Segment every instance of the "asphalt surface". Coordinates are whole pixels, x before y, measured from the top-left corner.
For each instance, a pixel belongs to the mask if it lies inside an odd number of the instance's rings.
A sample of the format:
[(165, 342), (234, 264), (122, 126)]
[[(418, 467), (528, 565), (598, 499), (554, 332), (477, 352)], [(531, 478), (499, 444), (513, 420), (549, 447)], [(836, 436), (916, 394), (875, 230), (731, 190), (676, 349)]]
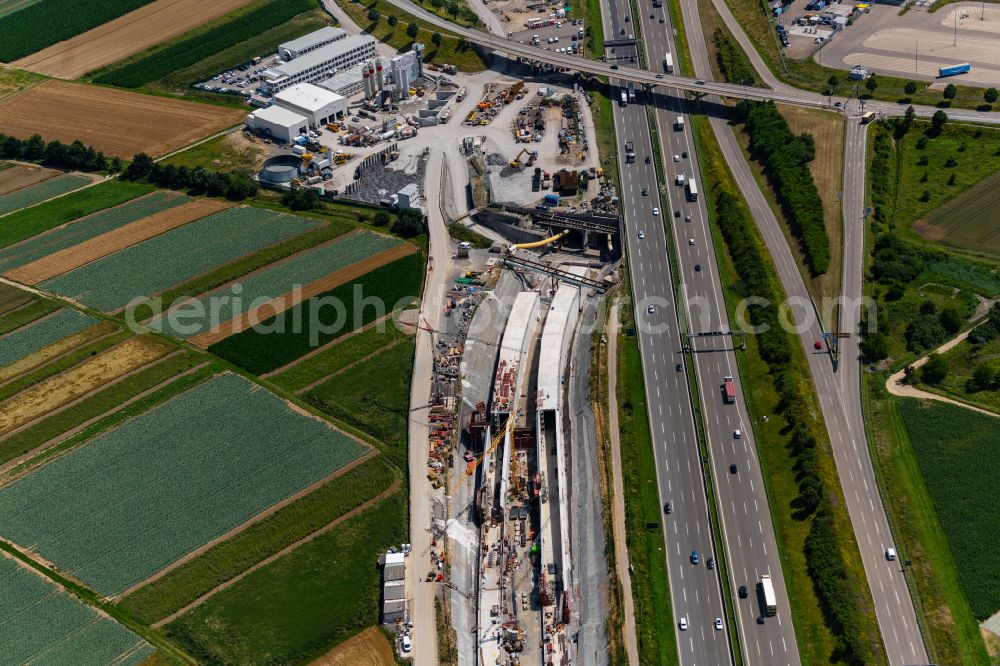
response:
[[(644, 160), (653, 153), (645, 108), (642, 104), (614, 105), (614, 117), (619, 150), (623, 152), (626, 139), (632, 141), (637, 155), (635, 162), (627, 165), (621, 153), (621, 201), (630, 275), (636, 310), (638, 335), (661, 504), (671, 502), (672, 513), (662, 515), (668, 573), (680, 664), (692, 665), (732, 663), (727, 632), (714, 629), (715, 618), (726, 618), (717, 570), (707, 569), (707, 558), (716, 556), (692, 406), (685, 372), (676, 370), (677, 363), (684, 363), (670, 266), (667, 256), (667, 239), (662, 218), (651, 211), (659, 205), (657, 175), (653, 164)], [(602, 3), (605, 34), (616, 34), (627, 25), (628, 4)], [(637, 55), (633, 47), (617, 47), (615, 56)], [(699, 552), (699, 564), (691, 564), (691, 551)], [(679, 629), (682, 617), (687, 623), (687, 630)], [(624, 83), (612, 80), (617, 91)], [(637, 238), (641, 230), (645, 239)]]

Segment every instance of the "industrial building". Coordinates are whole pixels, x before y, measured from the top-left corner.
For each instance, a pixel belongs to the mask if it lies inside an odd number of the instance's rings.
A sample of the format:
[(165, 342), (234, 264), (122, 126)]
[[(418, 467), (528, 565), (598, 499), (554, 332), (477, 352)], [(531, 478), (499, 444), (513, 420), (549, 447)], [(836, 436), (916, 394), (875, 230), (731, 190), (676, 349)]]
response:
[(347, 100), (343, 96), (310, 83), (300, 83), (279, 92), (274, 96), (275, 104), (285, 109), (305, 117), (312, 127), (320, 127), (343, 117), (347, 114)]
[(339, 40), (346, 38), (348, 34), (344, 29), (332, 27), (325, 27), (301, 37), (279, 45), (278, 50), (278, 57), (286, 62)]
[(405, 615), (405, 555), (401, 552), (388, 552), (380, 557), (383, 569), (382, 620), (384, 624), (391, 624), (404, 619)]
[(294, 85), (305, 82), (314, 83), (328, 77), (336, 72), (349, 68), (363, 61), (373, 58), (375, 54), (375, 38), (368, 35), (350, 35), (305, 53), (285, 63), (271, 67), (261, 72), (261, 83), (260, 88), (264, 93), (273, 95)]
[(250, 129), (285, 143), (291, 142), (294, 138), (307, 131), (309, 122), (305, 116), (280, 106), (276, 105), (252, 112), (247, 117), (247, 125)]

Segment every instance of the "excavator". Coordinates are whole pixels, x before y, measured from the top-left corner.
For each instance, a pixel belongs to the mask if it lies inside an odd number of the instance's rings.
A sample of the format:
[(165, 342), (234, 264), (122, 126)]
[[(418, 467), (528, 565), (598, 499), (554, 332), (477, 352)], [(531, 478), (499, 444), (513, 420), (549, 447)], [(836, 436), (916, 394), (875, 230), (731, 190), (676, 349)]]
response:
[[(524, 147), (510, 163), (511, 168), (519, 168), (523, 166), (532, 167), (538, 156), (538, 151), (529, 151), (525, 148)], [(521, 158), (526, 155), (528, 156), (527, 163), (521, 162)]]

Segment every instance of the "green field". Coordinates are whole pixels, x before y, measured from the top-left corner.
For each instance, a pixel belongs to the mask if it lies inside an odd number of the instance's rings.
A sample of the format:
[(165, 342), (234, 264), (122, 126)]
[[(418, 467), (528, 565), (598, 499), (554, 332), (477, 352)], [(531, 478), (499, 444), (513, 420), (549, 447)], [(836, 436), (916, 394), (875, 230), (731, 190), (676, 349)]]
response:
[(46, 417), (27, 428), (0, 440), (0, 463), (5, 463), (50, 442), (62, 434), (90, 420), (116, 411), (126, 401), (204, 362), (204, 358), (191, 351), (162, 360), (145, 368), (57, 413)]
[(55, 313), (25, 327), (18, 329), (4, 336), (0, 345), (0, 367), (11, 365), (17, 361), (61, 339), (83, 330), (98, 321), (73, 309), (62, 309)]
[(6, 247), (81, 217), (115, 206), (153, 191), (153, 186), (113, 180), (69, 194), (65, 196), (4, 216), (0, 225), (0, 248)]
[[(348, 0), (337, 0), (337, 4), (352, 17), (365, 32), (401, 51), (407, 51), (413, 42), (423, 42), (426, 47), (424, 61), (442, 64), (449, 63), (466, 72), (476, 72), (484, 70), (486, 65), (479, 53), (469, 44), (455, 36), (446, 32), (441, 32), (442, 40), (440, 47), (434, 45), (432, 39), (433, 34), (440, 32), (433, 26), (413, 16), (402, 12), (384, 0), (367, 0), (363, 3), (355, 3)], [(407, 33), (407, 25), (412, 22), (418, 25), (418, 35), (412, 39)], [(367, 16), (369, 9), (373, 9), (380, 15), (376, 21), (370, 21)], [(396, 15), (399, 20), (396, 26), (390, 26), (387, 19), (388, 15)]]
[(203, 59), (254, 37), (275, 25), (281, 24), (316, 6), (312, 0), (269, 0), (248, 10), (242, 9), (230, 14), (216, 26), (183, 39), (148, 51), (146, 55), (125, 65), (98, 76), (94, 79), (96, 83), (132, 88), (136, 88), (199, 62)]
[(10, 62), (101, 25), (153, 1), (149, 0), (104, 0), (96, 3), (91, 0), (42, 0), (23, 9), (0, 17), (0, 34), (5, 36), (0, 42), (0, 61)]
[(1, 336), (59, 309), (60, 304), (56, 302), (47, 300), (39, 300), (31, 299), (33, 301), (15, 310), (9, 311), (0, 316), (0, 334)]
[(130, 595), (121, 602), (121, 607), (141, 621), (151, 624), (173, 613), (219, 585), (319, 529), (387, 489), (397, 475), (383, 458), (374, 458), (335, 478), (316, 490), (264, 520), (253, 525), (234, 537), (217, 545), (198, 557)]
[(0, 216), (5, 215), (14, 211), (32, 206), (51, 198), (70, 192), (90, 183), (91, 179), (83, 176), (71, 175), (59, 175), (36, 184), (16, 190), (8, 194), (0, 196)]
[(1000, 339), (994, 339), (978, 347), (966, 340), (960, 343), (942, 355), (948, 364), (948, 375), (937, 385), (929, 386), (920, 380), (921, 388), (946, 395), (961, 402), (973, 405), (1000, 414), (1000, 383), (995, 375), (992, 382), (985, 386), (980, 386), (975, 380), (975, 370), (982, 365), (986, 365), (996, 372), (1000, 367)]
[(929, 212), (926, 216), (926, 225), (919, 225), (918, 232), (926, 238), (977, 254), (985, 254), (1000, 258), (1000, 226), (996, 225), (996, 212), (1000, 207), (1000, 171), (997, 171), (974, 185), (955, 198)]
[(212, 214), (43, 282), (40, 288), (68, 296), (94, 308), (111, 311), (121, 308), (137, 297), (150, 296), (241, 257), (304, 232), (319, 225), (318, 220), (288, 215), (253, 207), (237, 207)]
[(376, 356), (353, 367), (308, 392), (305, 396), (309, 401), (335, 417), (373, 436), (390, 447), (395, 452), (405, 451), (409, 409), (410, 386), (415, 348), (415, 338), (408, 337)]
[[(190, 552), (364, 454), (366, 447), (316, 419), (294, 412), (287, 403), (237, 375), (225, 374), (197, 387), (99, 437), (71, 453), (0, 489), (0, 520), (5, 538), (28, 545), (65, 571), (103, 594), (114, 595), (145, 579)], [(84, 515), (76, 509), (81, 506), (89, 508)]]
[(305, 361), (298, 363), (270, 380), (276, 384), (291, 391), (297, 391), (338, 371), (358, 360), (376, 352), (405, 336), (392, 321), (387, 321), (381, 326), (377, 325), (346, 338)]
[(215, 595), (205, 603), (166, 627), (167, 635), (196, 658), (207, 663), (271, 664), (307, 662), (372, 623), (379, 613), (380, 579), (375, 560), (385, 549), (406, 539), (405, 513), (406, 492), (399, 491), (365, 511)]
[(985, 619), (1000, 609), (1000, 555), (1000, 514), (992, 510), (996, 496), (996, 481), (1000, 474), (1000, 432), (996, 418), (982, 415), (951, 405), (907, 399), (900, 401), (900, 409), (923, 477), (958, 567), (959, 574), (973, 612), (980, 621)]
[(9, 664), (55, 664), (132, 665), (140, 663), (154, 652), (150, 646), (127, 629), (82, 603), (35, 572), (28, 569), (7, 555), (0, 555), (0, 577), (4, 592), (0, 610), (0, 643), (3, 647), (3, 662)]
[[(266, 373), (286, 365), (317, 347), (360, 327), (418, 297), (420, 293), (424, 271), (422, 254), (416, 253), (374, 270), (353, 283), (348, 283), (295, 306), (281, 315), (281, 321), (276, 317), (263, 321), (256, 331), (252, 328), (225, 339), (209, 348), (210, 351), (256, 374)], [(355, 312), (357, 294), (368, 302), (378, 298), (384, 308), (366, 306), (360, 314)], [(282, 322), (303, 322), (301, 330), (297, 331), (291, 325), (280, 326)], [(337, 309), (324, 303), (342, 303), (344, 316)], [(281, 326), (280, 330), (268, 331)]]
[(41, 1), (42, 0), (0, 0), (0, 17), (13, 13)]
[(0, 283), (0, 318), (6, 313), (21, 307), (31, 302), (35, 298), (28, 292), (6, 284)]

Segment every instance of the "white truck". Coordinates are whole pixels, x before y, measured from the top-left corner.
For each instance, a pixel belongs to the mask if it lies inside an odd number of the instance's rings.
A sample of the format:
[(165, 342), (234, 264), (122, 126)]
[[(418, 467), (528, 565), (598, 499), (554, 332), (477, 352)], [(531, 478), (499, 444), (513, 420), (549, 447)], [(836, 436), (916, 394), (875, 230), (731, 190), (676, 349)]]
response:
[(686, 187), (687, 191), (687, 199), (692, 202), (693, 202), (698, 200), (698, 191), (696, 183), (694, 178), (688, 178)]
[(674, 71), (674, 67), (673, 63), (672, 54), (667, 53), (663, 60), (663, 67), (665, 72), (672, 74)]
[(761, 574), (761, 588), (763, 596), (765, 615), (769, 617), (775, 616), (777, 612), (776, 597), (771, 577), (769, 574)]
[(677, 131), (683, 131), (685, 125), (683, 116), (677, 116), (674, 125), (674, 129)]

